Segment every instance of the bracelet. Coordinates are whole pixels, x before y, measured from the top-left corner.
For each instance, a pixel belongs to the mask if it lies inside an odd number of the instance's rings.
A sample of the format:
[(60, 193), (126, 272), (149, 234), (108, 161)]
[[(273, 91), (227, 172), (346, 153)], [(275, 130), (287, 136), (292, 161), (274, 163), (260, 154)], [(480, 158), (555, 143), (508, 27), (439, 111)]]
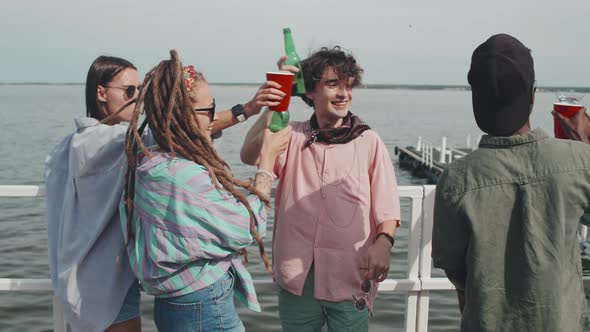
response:
[(390, 242), (392, 247), (394, 246), (395, 241), (392, 235), (391, 235), (386, 232), (381, 232), (377, 234), (375, 238), (375, 242), (380, 236), (385, 236), (389, 241)]
[(265, 169), (258, 169), (255, 174), (258, 175), (258, 174), (262, 174), (268, 176), (273, 182), (275, 179), (275, 175), (271, 172)]

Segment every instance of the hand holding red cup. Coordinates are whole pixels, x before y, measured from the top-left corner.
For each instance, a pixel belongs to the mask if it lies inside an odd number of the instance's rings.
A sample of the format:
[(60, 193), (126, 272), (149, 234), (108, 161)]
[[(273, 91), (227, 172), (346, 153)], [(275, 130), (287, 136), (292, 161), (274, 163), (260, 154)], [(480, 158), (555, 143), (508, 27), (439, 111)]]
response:
[(564, 124), (569, 127), (567, 122), (572, 122), (568, 121), (564, 122), (564, 119), (568, 119), (572, 118), (575, 114), (583, 108), (583, 106), (580, 102), (581, 97), (574, 93), (567, 93), (563, 92), (558, 94), (558, 101), (553, 104), (553, 113), (556, 113), (560, 115), (560, 117), (554, 116), (554, 133), (556, 138), (567, 139), (571, 139), (571, 128), (564, 128), (562, 124)]
[(278, 105), (269, 107), (270, 110), (278, 112), (282, 112), (287, 111), (289, 106), (291, 93), (292, 85), (294, 74), (289, 72), (267, 72), (266, 77), (268, 81), (273, 81), (281, 85), (280, 90), (285, 93), (285, 96)]
[[(552, 111), (556, 128), (556, 137), (575, 140), (590, 144), (590, 117), (586, 114), (586, 110), (583, 106), (576, 110), (568, 109), (568, 113), (564, 115), (565, 112)], [(564, 137), (557, 137), (557, 127), (561, 131), (560, 134)], [(570, 118), (566, 116), (570, 114)]]

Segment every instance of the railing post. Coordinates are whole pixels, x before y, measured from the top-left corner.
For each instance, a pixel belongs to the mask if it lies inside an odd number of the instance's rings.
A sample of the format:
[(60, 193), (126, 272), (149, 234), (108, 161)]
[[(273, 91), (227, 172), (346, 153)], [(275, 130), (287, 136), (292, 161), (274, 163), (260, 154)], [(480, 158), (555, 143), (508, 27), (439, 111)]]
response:
[[(418, 197), (411, 197), (411, 207), (408, 240), (408, 255), (407, 278), (410, 280), (417, 280), (419, 277), (419, 265), (420, 245), (419, 247), (421, 228), (421, 221), (423, 209), (423, 194)], [(404, 331), (408, 332), (412, 332), (416, 331), (416, 313), (418, 297), (419, 292), (415, 291), (408, 291), (406, 298), (406, 310), (404, 326)]]
[[(420, 235), (420, 243), (419, 278), (421, 279), (429, 279), (431, 276), (431, 263), (433, 216), (433, 210), (436, 186), (432, 185), (424, 185), (424, 195), (422, 209), (422, 225)], [(428, 327), (429, 305), (429, 290), (420, 290), (418, 297), (417, 306), (416, 329), (417, 332), (427, 332)]]
[(588, 227), (582, 224), (580, 224), (578, 228), (578, 231), (581, 243), (582, 243), (584, 246), (588, 239)]
[(53, 324), (54, 332), (67, 332), (66, 322), (64, 316), (61, 304), (57, 299), (56, 297), (53, 297)]
[[(426, 150), (422, 149), (422, 144), (421, 143), (420, 148), (423, 150), (421, 151), (422, 153), (420, 155), (420, 160), (421, 164), (424, 164), (425, 160), (425, 151)], [(420, 151), (419, 149), (418, 151)]]
[(444, 164), (446, 163), (447, 143), (447, 138), (448, 137), (444, 136), (442, 138), (440, 154), (439, 163)]

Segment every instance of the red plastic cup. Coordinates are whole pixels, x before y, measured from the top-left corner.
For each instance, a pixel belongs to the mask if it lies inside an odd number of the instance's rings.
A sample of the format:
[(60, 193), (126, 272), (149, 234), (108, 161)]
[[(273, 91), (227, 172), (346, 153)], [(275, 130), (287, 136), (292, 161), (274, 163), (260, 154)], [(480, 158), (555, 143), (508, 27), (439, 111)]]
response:
[[(554, 111), (558, 113), (567, 118), (571, 118), (576, 112), (583, 108), (583, 106), (578, 104), (573, 104), (565, 102), (555, 102), (553, 106)], [(556, 138), (569, 139), (569, 138), (561, 126), (558, 119), (554, 118), (554, 134)]]
[(266, 77), (268, 81), (273, 81), (281, 85), (280, 90), (287, 95), (281, 100), (280, 104), (273, 107), (268, 107), (273, 111), (282, 112), (287, 111), (289, 106), (291, 93), (292, 85), (294, 74), (289, 72), (267, 72)]

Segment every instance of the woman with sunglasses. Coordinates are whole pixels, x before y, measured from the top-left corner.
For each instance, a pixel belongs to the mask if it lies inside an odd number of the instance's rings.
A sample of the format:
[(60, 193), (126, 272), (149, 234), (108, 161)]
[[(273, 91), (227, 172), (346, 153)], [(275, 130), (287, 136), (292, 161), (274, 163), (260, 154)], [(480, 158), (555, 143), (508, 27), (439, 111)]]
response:
[[(139, 304), (140, 300), (139, 287), (124, 249), (125, 243), (119, 223), (118, 205), (122, 196), (127, 165), (124, 150), (125, 134), (128, 128), (121, 122), (128, 122), (131, 118), (140, 85), (137, 70), (129, 61), (115, 57), (100, 56), (91, 64), (86, 81), (86, 117), (75, 118), (76, 130), (57, 145), (47, 158), (45, 175), (47, 195), (48, 241), (50, 273), (55, 296), (63, 307), (67, 319), (73, 331), (141, 331)], [(257, 114), (263, 106), (271, 106), (282, 97), (271, 83), (265, 83), (256, 93), (252, 100), (239, 107), (248, 117)], [(216, 132), (239, 122), (229, 109), (218, 114), (213, 131)], [(147, 145), (155, 142), (147, 127), (141, 137)]]
[[(288, 128), (272, 134), (268, 128), (263, 133), (260, 161), (253, 182), (235, 179), (226, 162), (220, 158), (211, 143), (211, 135), (215, 120), (215, 104), (207, 80), (191, 66), (183, 68), (176, 51), (171, 50), (171, 60), (163, 61), (146, 75), (142, 92), (132, 117), (126, 140), (126, 150), (129, 166), (121, 215), (131, 265), (146, 292), (155, 296), (154, 317), (158, 330), (167, 332), (210, 331), (245, 331), (233, 302), (234, 295), (252, 310), (260, 311), (252, 279), (242, 262), (246, 255), (245, 248), (256, 241), (269, 274), (270, 267), (261, 238), (266, 231), (266, 214), (273, 177), (271, 170), (277, 156), (287, 148), (291, 132)], [(141, 111), (145, 114), (145, 121), (152, 130), (156, 144), (148, 146), (135, 139), (139, 137), (138, 123)]]
[(55, 296), (63, 307), (67, 319), (73, 331), (141, 331), (139, 315), (139, 287), (129, 266), (128, 259), (122, 250), (124, 240), (118, 224), (118, 204), (123, 191), (126, 160), (124, 153), (124, 136), (127, 128), (119, 123), (130, 120), (139, 85), (139, 80), (136, 67), (126, 60), (115, 57), (100, 56), (91, 64), (86, 81), (86, 117), (75, 118), (76, 131), (57, 145), (47, 158), (45, 175), (47, 192), (48, 244), (51, 277)]

